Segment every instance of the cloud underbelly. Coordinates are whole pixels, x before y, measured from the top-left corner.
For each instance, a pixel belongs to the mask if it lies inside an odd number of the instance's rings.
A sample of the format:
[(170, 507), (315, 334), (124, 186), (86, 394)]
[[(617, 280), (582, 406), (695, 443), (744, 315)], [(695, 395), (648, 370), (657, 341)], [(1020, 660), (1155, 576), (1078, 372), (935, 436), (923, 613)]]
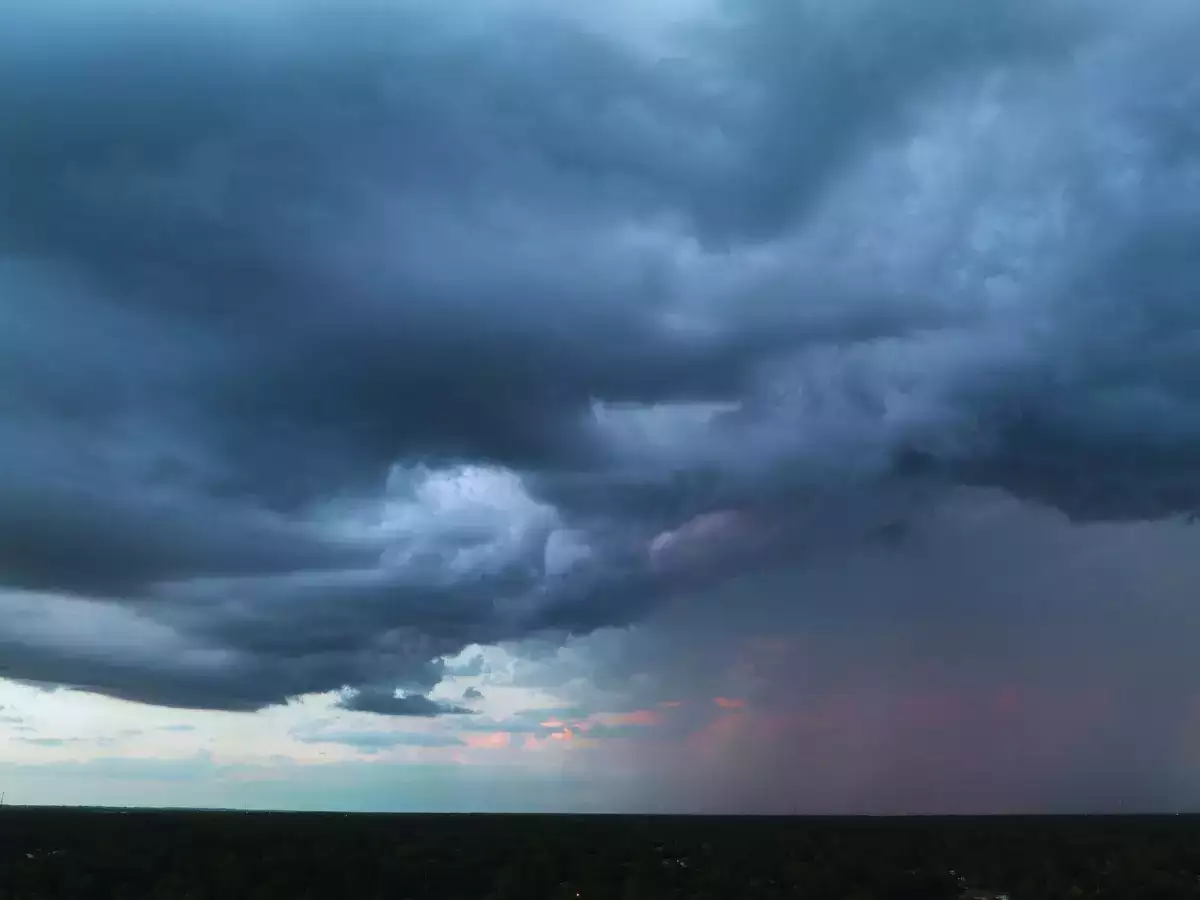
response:
[[(471, 645), (631, 622), (685, 585), (725, 578), (882, 534), (940, 487), (987, 486), (1085, 519), (1163, 519), (1193, 512), (1200, 500), (1200, 271), (1193, 252), (1200, 234), (1200, 83), (1190, 57), (1200, 18), (1172, 0), (1131, 11), (1105, 2), (955, 4), (740, 4), (696, 11), (697, 29), (662, 44), (506, 3), (460, 19), (422, 4), (329, 12), (299, 0), (251, 13), (228, 6), (151, 18), (131, 2), (61, 31), (45, 9), (21, 3), (19, 35), (0, 42), (0, 306), (0, 596), (19, 607), (34, 592), (135, 617), (159, 655), (84, 647), (56, 613), (39, 640), (0, 618), (14, 677), (79, 686), (147, 702), (247, 709), (306, 693), (356, 688), (359, 706), (384, 714), (436, 714), (421, 698), (440, 678), (439, 660)], [(672, 47), (668, 63), (646, 47)]]

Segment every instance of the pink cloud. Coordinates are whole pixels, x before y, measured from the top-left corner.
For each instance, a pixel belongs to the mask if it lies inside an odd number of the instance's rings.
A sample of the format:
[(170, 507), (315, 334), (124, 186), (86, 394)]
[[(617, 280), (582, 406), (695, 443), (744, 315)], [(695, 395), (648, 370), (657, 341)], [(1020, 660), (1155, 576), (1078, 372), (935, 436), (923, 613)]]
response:
[(575, 741), (575, 734), (572, 728), (564, 725), (558, 730), (553, 731), (541, 737), (534, 735), (526, 735), (522, 745), (524, 750), (536, 750), (544, 748), (555, 742), (564, 743)]
[(719, 696), (712, 699), (718, 707), (725, 709), (739, 709), (744, 708), (746, 702), (742, 699)]
[(464, 735), (462, 739), (470, 749), (500, 749), (510, 746), (510, 736), (508, 732), (497, 731), (489, 733)]

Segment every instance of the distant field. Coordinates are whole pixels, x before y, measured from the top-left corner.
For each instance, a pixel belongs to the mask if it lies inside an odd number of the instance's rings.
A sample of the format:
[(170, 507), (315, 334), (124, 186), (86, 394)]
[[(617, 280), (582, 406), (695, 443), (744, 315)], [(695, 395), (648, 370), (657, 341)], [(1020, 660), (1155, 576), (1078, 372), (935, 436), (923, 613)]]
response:
[(1200, 898), (1200, 817), (1170, 817), (848, 819), (376, 815), (34, 809), (5, 807), (0, 812), (0, 898), (98, 898), (188, 898), (320, 900), (539, 898), (809, 898), (823, 900), (938, 900), (986, 889), (1008, 893), (1012, 899), (1100, 897), (1160, 900), (1178, 897)]

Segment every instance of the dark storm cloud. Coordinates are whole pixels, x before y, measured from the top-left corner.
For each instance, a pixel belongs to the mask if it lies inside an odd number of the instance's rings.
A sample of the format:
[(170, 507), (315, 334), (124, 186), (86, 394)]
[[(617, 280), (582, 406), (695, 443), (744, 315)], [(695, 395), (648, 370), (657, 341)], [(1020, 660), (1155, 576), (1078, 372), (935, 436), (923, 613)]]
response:
[[(1000, 66), (1054, 62), (1067, 44), (1091, 26), (1093, 12), (1086, 3), (1027, 0), (967, 5), (950, 0), (923, 0), (917, 3), (887, 4), (855, 1), (837, 5), (819, 0), (733, 0), (725, 5), (730, 15), (714, 33), (720, 51), (738, 68), (734, 77), (751, 81), (756, 102), (756, 129), (746, 140), (754, 164), (743, 173), (747, 178), (719, 193), (723, 216), (701, 221), (737, 241), (749, 235), (773, 237), (795, 225), (819, 197), (876, 142), (904, 134), (909, 103), (949, 79), (962, 80)], [(713, 215), (713, 194), (704, 200)]]
[(208, 5), (203, 11), (114, 0), (71, 15), (21, 2), (0, 45), (0, 637), (6, 676), (168, 706), (252, 710), (299, 695), (348, 689), (346, 707), (400, 716), (450, 712), (425, 696), (464, 646), (627, 624), (671, 593), (825, 547), (904, 529), (911, 496), (955, 482), (989, 485), (1062, 508), (1078, 518), (1162, 518), (1195, 508), (1200, 388), (1193, 362), (1196, 108), (1200, 95), (1190, 58), (1198, 16), (1171, 1), (1123, 11), (1102, 2), (734, 3), (658, 60), (620, 39), (519, 4), (484, 4), (453, 13), (423, 3)]
[(364, 712), (390, 716), (432, 717), (444, 714), (461, 714), (471, 712), (466, 708), (450, 704), (437, 702), (423, 695), (395, 695), (393, 690), (366, 688), (357, 690), (338, 702), (338, 706), (348, 711)]

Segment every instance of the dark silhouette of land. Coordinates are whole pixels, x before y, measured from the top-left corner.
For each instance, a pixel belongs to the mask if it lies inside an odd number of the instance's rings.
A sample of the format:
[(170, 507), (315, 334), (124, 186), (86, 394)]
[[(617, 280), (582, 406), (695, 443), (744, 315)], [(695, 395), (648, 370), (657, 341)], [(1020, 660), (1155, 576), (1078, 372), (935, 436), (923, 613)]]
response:
[(0, 899), (5, 900), (169, 898), (173, 900), (278, 898), (282, 900), (419, 900), (581, 898), (632, 900), (636, 898), (811, 898), (815, 900), (933, 900), (1006, 894), (1013, 900), (1104, 898), (1159, 900), (1200, 897), (1200, 816), (936, 818), (897, 819), (325, 814), (95, 810), (7, 807), (0, 811)]

